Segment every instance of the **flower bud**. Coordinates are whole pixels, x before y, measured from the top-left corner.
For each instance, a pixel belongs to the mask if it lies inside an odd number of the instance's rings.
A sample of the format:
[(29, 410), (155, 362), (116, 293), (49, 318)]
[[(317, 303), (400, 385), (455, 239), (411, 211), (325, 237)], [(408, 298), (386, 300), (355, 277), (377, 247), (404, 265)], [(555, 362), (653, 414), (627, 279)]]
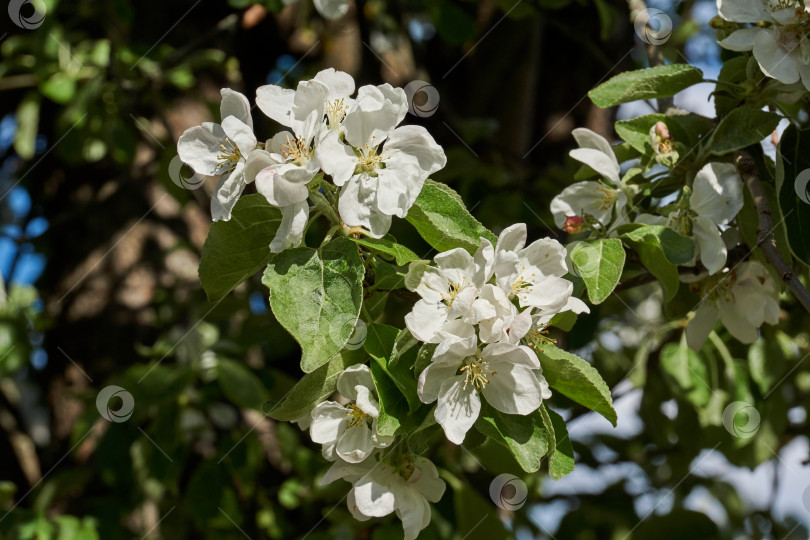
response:
[(585, 221), (581, 217), (573, 215), (575, 216), (568, 216), (565, 221), (562, 228), (567, 232), (571, 234), (575, 234), (583, 231), (585, 227)]

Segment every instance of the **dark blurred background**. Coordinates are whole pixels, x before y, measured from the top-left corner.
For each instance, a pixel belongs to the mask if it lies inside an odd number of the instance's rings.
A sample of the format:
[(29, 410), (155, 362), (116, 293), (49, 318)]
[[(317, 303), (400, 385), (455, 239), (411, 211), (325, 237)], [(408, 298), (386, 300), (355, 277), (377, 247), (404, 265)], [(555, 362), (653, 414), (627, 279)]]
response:
[[(591, 87), (621, 71), (647, 65), (647, 51), (634, 32), (627, 5), (617, 0), (355, 0), (345, 18), (330, 22), (316, 12), (310, 0), (83, 1), (43, 0), (9, 3), (9, 18), (0, 13), (0, 263), (5, 293), (0, 308), (0, 538), (72, 539), (115, 538), (390, 538), (402, 534), (397, 519), (354, 522), (342, 502), (349, 484), (315, 485), (326, 465), (317, 447), (293, 425), (275, 423), (262, 413), (262, 405), (280, 399), (300, 375), (298, 347), (268, 313), (265, 290), (256, 276), (215, 305), (206, 301), (196, 271), (210, 222), (209, 199), (216, 179), (190, 190), (170, 174), (178, 136), (189, 126), (219, 119), (219, 88), (230, 86), (254, 100), (256, 87), (269, 83), (289, 87), (329, 66), (351, 73), (359, 84), (420, 85), (408, 123), (424, 125), (447, 151), (448, 165), (434, 177), (458, 190), (475, 216), (495, 232), (514, 222), (527, 222), (531, 237), (556, 236), (548, 210), (550, 199), (573, 180), (571, 129), (585, 126), (611, 138), (615, 111), (596, 109), (585, 96)], [(793, 374), (799, 382), (764, 413), (759, 435), (745, 445), (713, 444), (727, 436), (709, 399), (675, 385), (658, 371), (658, 347), (677, 336), (655, 334), (662, 321), (659, 291), (652, 285), (624, 293), (581, 319), (563, 343), (595, 363), (615, 392), (620, 413), (618, 430), (559, 396), (551, 404), (570, 418), (579, 470), (556, 484), (539, 473), (525, 479), (531, 494), (525, 508), (512, 513), (494, 507), (486, 491), (494, 475), (518, 470), (505, 451), (486, 444), (473, 451), (441, 443), (431, 453), (452, 479), (423, 538), (806, 538), (809, 474), (799, 471), (807, 457), (807, 366)], [(660, 3), (677, 28), (662, 50), (669, 62), (689, 60), (716, 74), (719, 56), (706, 23), (714, 15), (712, 2)], [(786, 362), (759, 368), (762, 394), (788, 371), (787, 361), (808, 345), (770, 329), (765, 352)], [(132, 417), (109, 423), (96, 402), (100, 389), (115, 384), (134, 397)], [(428, 257), (431, 251), (403, 221), (391, 230), (401, 243)], [(398, 325), (410, 305), (388, 298), (387, 322)], [(259, 140), (270, 138), (277, 126), (254, 110)], [(712, 113), (705, 92), (675, 104)], [(117, 393), (110, 408), (127, 404)], [(638, 115), (653, 111), (641, 103)]]

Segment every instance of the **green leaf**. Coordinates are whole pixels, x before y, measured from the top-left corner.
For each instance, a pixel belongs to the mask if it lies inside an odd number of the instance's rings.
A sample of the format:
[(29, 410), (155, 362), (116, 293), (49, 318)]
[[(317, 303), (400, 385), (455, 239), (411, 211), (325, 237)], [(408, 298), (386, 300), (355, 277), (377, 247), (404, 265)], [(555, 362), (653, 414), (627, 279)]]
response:
[(326, 364), (308, 374), (304, 375), (289, 391), (283, 399), (269, 410), (265, 409), (269, 416), (279, 421), (292, 421), (297, 420), (310, 412), (314, 407), (332, 394), (336, 389), (338, 376), (348, 367), (364, 362), (366, 357), (362, 350), (345, 350)]
[(460, 196), (448, 186), (428, 179), (425, 183), (421, 192), (408, 214), (406, 219), (414, 226), (425, 241), (438, 251), (445, 251), (459, 247), (463, 247), (472, 253), (480, 247), (480, 238), (484, 237), (495, 243), (498, 239), (469, 213)]
[[(453, 492), (452, 499), (456, 522), (452, 530), (454, 534), (453, 538), (466, 539), (489, 539), (508, 538), (513, 537), (506, 529), (499, 516), (498, 508), (489, 497), (482, 496), (477, 489), (464, 480), (455, 476), (447, 470), (442, 470), (440, 474)], [(514, 495), (514, 491), (508, 492), (504, 490), (503, 495), (505, 499), (510, 500)], [(437, 536), (426, 534), (419, 537), (438, 538)]]
[(544, 403), (541, 408), (541, 412), (544, 413), (544, 422), (550, 420), (552, 427), (549, 431), (554, 434), (554, 451), (550, 453), (550, 457), (548, 466), (550, 475), (554, 480), (558, 480), (573, 471), (575, 464), (572, 443), (569, 437), (565, 421), (560, 415), (553, 411), (546, 408)]
[(576, 402), (602, 415), (615, 426), (617, 422), (617, 416), (612, 404), (612, 399), (609, 388), (596, 369), (583, 359), (575, 355), (551, 345), (542, 345), (536, 344), (535, 348), (542, 366), (543, 373), (550, 387)]
[(24, 159), (31, 159), (35, 154), (36, 137), (38, 132), (40, 107), (40, 100), (39, 95), (35, 92), (29, 92), (22, 100), (16, 109), (17, 129), (14, 135), (14, 150)]
[(413, 365), (412, 361), (415, 360), (415, 355), (411, 355), (411, 361), (389, 362), (393, 355), (393, 351), (397, 338), (400, 333), (398, 329), (391, 326), (380, 324), (373, 324), (368, 327), (367, 335), (363, 345), (366, 351), (370, 355), (396, 386), (401, 394), (407, 401), (408, 409), (412, 412), (416, 411), (422, 405), (417, 393), (417, 382), (412, 372)]
[(544, 426), (542, 417), (539, 410), (525, 416), (505, 414), (495, 409), (485, 402), (482, 402), (480, 415), (475, 424), (476, 429), (483, 434), (491, 438), (508, 448), (522, 469), (530, 473), (539, 470), (543, 457), (549, 452), (549, 435)]
[(354, 332), (362, 304), (362, 282), (365, 271), (355, 244), (346, 238), (336, 238), (318, 250), (303, 247), (284, 251), (276, 256), (266, 268), (262, 281), (269, 289), (270, 305), (277, 320), (296, 340), (302, 347), (301, 368), (308, 374), (335, 357), (342, 349)]
[(73, 99), (76, 88), (76, 79), (60, 72), (55, 73), (40, 85), (40, 90), (44, 96), (59, 104), (67, 104)]
[(777, 114), (750, 107), (741, 107), (733, 110), (721, 120), (707, 144), (708, 148), (713, 155), (723, 155), (758, 143), (772, 133), (776, 128), (782, 117)]
[(589, 96), (595, 105), (601, 108), (611, 107), (623, 103), (639, 100), (672, 96), (678, 92), (703, 80), (703, 75), (701, 70), (687, 64), (671, 64), (638, 70), (623, 72), (598, 86), (589, 92)]
[(377, 433), (383, 436), (388, 436), (406, 433), (415, 428), (422, 415), (411, 414), (407, 400), (398, 387), (390, 374), (380, 362), (375, 361), (370, 364), (371, 371), (378, 394), (380, 407), (377, 425)]
[(599, 304), (607, 298), (617, 285), (621, 276), (625, 260), (625, 252), (620, 239), (616, 238), (580, 241), (573, 249), (571, 253), (571, 259), (586, 285), (590, 300), (594, 304)]
[(642, 263), (648, 271), (660, 281), (665, 291), (665, 299), (668, 303), (674, 298), (680, 285), (677, 265), (689, 262), (694, 257), (695, 244), (692, 239), (679, 234), (669, 227), (664, 226), (642, 225), (634, 224), (627, 228), (619, 227), (622, 237), (639, 255)]
[(419, 259), (419, 257), (408, 248), (397, 243), (392, 239), (388, 237), (378, 239), (361, 237), (362, 238), (349, 238), (353, 241), (367, 248), (371, 251), (375, 253), (386, 255), (394, 259), (398, 267)]
[(267, 397), (267, 392), (264, 386), (257, 376), (245, 366), (238, 362), (220, 357), (217, 362), (217, 378), (223, 392), (228, 399), (240, 407), (260, 410)]
[(662, 349), (660, 355), (660, 362), (664, 372), (670, 375), (672, 379), (683, 392), (685, 396), (690, 402), (699, 407), (707, 405), (710, 401), (712, 392), (708, 385), (709, 376), (707, 367), (699, 354), (688, 347), (685, 341), (685, 334), (683, 334), (681, 341), (677, 343), (668, 343)]
[(268, 247), (281, 222), (281, 214), (278, 209), (270, 205), (262, 195), (252, 194), (241, 198), (234, 207), (232, 217), (229, 221), (217, 221), (212, 224), (203, 248), (199, 269), (200, 280), (210, 302), (214, 302), (226, 295), (240, 283), (267, 265), (273, 255)]
[(779, 205), (782, 214), (790, 248), (794, 255), (805, 264), (810, 265), (810, 171), (810, 130), (799, 130), (791, 124), (782, 135), (779, 145), (777, 163), (776, 182)]
[(666, 122), (668, 117), (663, 114), (651, 114), (643, 116), (615, 122), (614, 126), (617, 134), (632, 147), (643, 154), (649, 154), (652, 150), (649, 131), (657, 122), (662, 121)]

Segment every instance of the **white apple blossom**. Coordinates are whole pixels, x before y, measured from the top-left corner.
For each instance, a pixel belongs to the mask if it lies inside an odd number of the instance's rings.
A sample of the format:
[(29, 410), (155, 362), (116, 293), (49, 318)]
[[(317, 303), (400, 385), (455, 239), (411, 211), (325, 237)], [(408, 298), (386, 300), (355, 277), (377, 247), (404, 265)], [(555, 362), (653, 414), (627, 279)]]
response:
[(764, 323), (777, 324), (779, 320), (779, 286), (765, 267), (757, 261), (748, 261), (741, 264), (730, 272), (704, 282), (703, 291), (704, 299), (689, 322), (686, 329), (686, 339), (690, 349), (699, 350), (719, 319), (733, 337), (745, 344), (753, 343), (758, 337), (758, 330)]
[(625, 190), (630, 190), (622, 185), (618, 160), (610, 144), (605, 138), (586, 128), (576, 128), (572, 133), (580, 147), (569, 152), (570, 156), (591, 168), (603, 178), (598, 181), (581, 181), (568, 186), (552, 200), (550, 207), (556, 226), (562, 228), (569, 217), (587, 215), (599, 221), (603, 227), (608, 228), (613, 219), (622, 215), (628, 200)]
[(696, 244), (696, 255), (710, 274), (716, 274), (726, 265), (727, 249), (719, 227), (728, 225), (736, 216), (743, 207), (743, 185), (734, 164), (713, 162), (705, 165), (696, 175), (688, 201), (688, 207), (673, 211), (667, 217), (644, 214), (637, 216), (635, 222), (653, 225), (666, 225), (687, 236), (692, 236)]
[(337, 383), (338, 392), (350, 402), (345, 405), (332, 401), (326, 401), (317, 405), (311, 412), (310, 434), (313, 441), (322, 445), (322, 452), (325, 458), (331, 461), (338, 457), (349, 463), (358, 463), (364, 460), (377, 448), (384, 448), (393, 441), (393, 436), (378, 436), (376, 430), (379, 413), (379, 407), (376, 388), (368, 366), (361, 364), (348, 367), (339, 375)]
[(378, 453), (361, 463), (355, 464), (336, 461), (321, 479), (320, 484), (325, 485), (341, 478), (354, 484), (347, 497), (347, 506), (354, 518), (363, 522), (373, 517), (381, 517), (394, 513), (402, 521), (405, 540), (414, 540), (425, 527), (430, 523), (431, 513), (429, 502), (439, 502), (446, 488), (445, 482), (439, 478), (438, 470), (432, 462), (420, 456), (405, 456), (391, 463), (382, 459)]
[(718, 14), (727, 21), (739, 23), (753, 23), (753, 27), (736, 30), (726, 38), (718, 42), (724, 48), (735, 51), (752, 51), (755, 58), (764, 74), (785, 84), (792, 84), (800, 81), (810, 91), (810, 43), (808, 39), (810, 20), (810, 10), (802, 1), (786, 0), (717, 0)]
[(478, 294), (478, 288), (484, 285), (481, 273), (477, 271), (474, 258), (462, 247), (438, 254), (434, 259), (437, 266), (426, 269), (416, 290), (421, 297), (412, 310), (404, 319), (409, 330), (418, 340), (428, 343), (437, 343), (451, 335), (470, 336), (474, 334), (474, 329), (468, 318), (470, 309)]
[(350, 227), (364, 227), (372, 237), (379, 238), (385, 235), (390, 227), (392, 216), (405, 217), (419, 194), (426, 179), (433, 173), (444, 167), (446, 160), (443, 150), (422, 126), (397, 127), (407, 112), (407, 100), (403, 90), (386, 84), (377, 87), (365, 86), (359, 89), (357, 99), (346, 114), (342, 124), (343, 131), (331, 129), (323, 132), (317, 145), (316, 153), (323, 169), (341, 189), (338, 208), (341, 219)]
[(230, 219), (232, 210), (248, 183), (253, 182), (255, 175), (246, 174), (246, 160), (257, 147), (257, 140), (253, 132), (253, 124), (250, 105), (245, 95), (224, 87), (221, 91), (221, 124), (209, 122), (187, 129), (179, 138), (177, 148), (180, 159), (198, 173), (207, 176), (222, 175), (211, 201), (212, 217), (214, 221), (226, 221)]
[[(313, 0), (313, 3), (317, 12), (323, 17), (330, 20), (335, 20), (344, 16), (349, 10), (349, 0)], [(291, 5), (299, 0), (282, 0), (284, 5)]]
[(468, 430), (472, 427), (479, 415), (481, 407), (481, 394), (486, 398), (487, 402), (497, 410), (507, 414), (527, 415), (538, 409), (543, 399), (547, 399), (552, 395), (543, 376), (538, 358), (529, 347), (506, 343), (487, 344), (479, 350), (477, 336), (462, 338), (450, 336), (436, 347), (431, 363), (420, 374), (417, 391), (422, 403), (438, 402), (434, 415), (449, 440), (457, 445), (462, 443)]

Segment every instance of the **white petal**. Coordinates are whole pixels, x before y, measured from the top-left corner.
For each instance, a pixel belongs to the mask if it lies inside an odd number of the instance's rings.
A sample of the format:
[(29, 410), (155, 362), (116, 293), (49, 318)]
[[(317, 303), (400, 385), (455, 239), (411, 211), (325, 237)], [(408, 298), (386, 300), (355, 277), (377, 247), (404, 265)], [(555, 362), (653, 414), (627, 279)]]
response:
[(558, 195), (553, 198), (550, 208), (556, 225), (561, 228), (568, 216), (580, 216), (583, 212), (592, 215), (604, 224), (608, 224), (612, 219), (613, 207), (603, 209), (602, 200), (605, 195), (603, 190), (607, 187), (592, 181), (581, 181), (567, 187)]
[(303, 234), (309, 215), (309, 207), (306, 201), (281, 208), (282, 220), (278, 230), (270, 245), (270, 249), (273, 253), (277, 253), (291, 247), (298, 247), (301, 243), (303, 239)]
[(307, 200), (309, 191), (306, 185), (297, 184), (288, 181), (281, 175), (277, 173), (275, 166), (270, 166), (258, 172), (256, 176), (256, 187), (258, 192), (264, 196), (271, 205), (278, 207), (284, 207), (303, 202)]
[(487, 345), (482, 352), (482, 358), (491, 364), (506, 363), (510, 363), (516, 365), (521, 365), (531, 369), (540, 369), (541, 366), (535, 353), (529, 348), (524, 346), (520, 346), (504, 343)]
[(357, 464), (350, 464), (338, 459), (324, 475), (319, 482), (321, 486), (326, 485), (339, 478), (343, 478), (350, 482), (358, 480), (369, 473), (377, 465), (370, 460)]
[(721, 270), (725, 265), (727, 257), (727, 250), (718, 227), (710, 219), (699, 216), (693, 220), (693, 233), (699, 252), (700, 259), (704, 267), (708, 270), (711, 276)]
[(440, 388), (437, 406), (434, 415), (437, 421), (442, 427), (448, 440), (458, 445), (462, 444), (466, 434), (478, 418), (481, 405), (479, 394), (471, 385), (467, 385), (466, 391), (462, 389), (464, 385), (464, 377), (457, 376), (444, 380)]
[(415, 303), (413, 310), (405, 316), (405, 322), (407, 327), (416, 339), (423, 342), (433, 342), (434, 337), (446, 320), (447, 312), (447, 308), (442, 304), (433, 303), (425, 300), (420, 300)]
[(222, 120), (222, 127), (227, 136), (237, 147), (243, 156), (247, 156), (257, 147), (257, 140), (253, 132), (252, 128), (234, 116), (229, 116)]
[(349, 400), (357, 400), (356, 386), (362, 386), (371, 389), (376, 389), (372, 378), (370, 368), (364, 364), (357, 364), (347, 368), (339, 375), (337, 383), (337, 389), (339, 393)]
[[(326, 85), (329, 90), (329, 99), (335, 99), (349, 97), (355, 92), (355, 82), (351, 75), (342, 71), (338, 71), (333, 68), (329, 68), (319, 72), (315, 75), (314, 79)], [(339, 3), (348, 4), (344, 0)]]
[(415, 540), (419, 535), (420, 531), (429, 525), (431, 515), (430, 506), (423, 496), (416, 489), (403, 489), (396, 494), (397, 504), (397, 514), (402, 521), (404, 533), (404, 540)]
[(415, 164), (391, 159), (387, 162), (390, 166), (377, 170), (377, 179), (378, 185), (376, 195), (376, 205), (385, 214), (404, 218), (415, 201), (423, 186), (426, 175), (422, 174)]
[(543, 389), (534, 372), (530, 369), (522, 365), (517, 365), (502, 361), (491, 363), (489, 367), (493, 371), (489, 376), (489, 382), (482, 391), (488, 403), (498, 410), (507, 414), (527, 415), (539, 408), (542, 402)]
[(702, 168), (696, 176), (693, 185), (693, 190), (690, 200), (691, 209), (699, 215), (710, 219), (719, 225), (729, 224), (743, 207), (743, 185), (734, 165), (727, 163), (709, 163)]
[(534, 266), (541, 272), (546, 275), (551, 276), (563, 277), (569, 272), (565, 262), (566, 254), (565, 248), (558, 241), (548, 238), (544, 238), (534, 242), (527, 247), (519, 251), (518, 255), (520, 259), (525, 259), (530, 265)]
[(502, 251), (520, 251), (525, 245), (527, 237), (527, 231), (525, 223), (518, 223), (506, 228), (500, 233), (495, 249), (496, 254)]
[(224, 172), (222, 164), (217, 157), (220, 153), (221, 149), (220, 145), (224, 143), (225, 133), (221, 125), (207, 122), (199, 126), (195, 126), (186, 130), (178, 140), (177, 151), (181, 160), (192, 168), (197, 173), (208, 176), (221, 174)]
[(280, 163), (276, 156), (265, 150), (257, 149), (249, 154), (246, 160), (245, 171), (246, 184), (255, 180), (258, 173), (265, 168), (280, 165)]
[(215, 222), (221, 220), (226, 221), (230, 220), (233, 207), (235, 206), (246, 185), (244, 173), (245, 162), (241, 161), (237, 163), (236, 167), (230, 174), (222, 176), (218, 184), (212, 197), (211, 203), (212, 217)]
[(580, 148), (587, 148), (596, 150), (608, 157), (614, 162), (614, 169), (619, 170), (619, 165), (611, 145), (604, 137), (586, 128), (575, 128), (572, 133)]
[(759, 336), (757, 327), (751, 324), (740, 311), (743, 306), (738, 306), (736, 302), (725, 302), (721, 301), (718, 306), (719, 313), (721, 322), (731, 334), (738, 340), (745, 344), (753, 343)]
[(569, 151), (569, 155), (576, 160), (587, 165), (604, 178), (608, 180), (615, 185), (618, 185), (620, 181), (619, 175), (620, 171), (616, 162), (616, 156), (608, 155), (598, 150), (590, 148), (580, 148)]
[(375, 517), (381, 517), (389, 514), (393, 512), (395, 508), (395, 498), (393, 493), (383, 484), (376, 481), (374, 477), (377, 476), (372, 473), (361, 478), (355, 485), (354, 490), (355, 500), (358, 510), (365, 515)]
[(350, 512), (355, 519), (359, 521), (366, 521), (370, 519), (370, 516), (367, 516), (361, 513), (357, 507), (356, 502), (354, 495), (354, 491), (353, 489), (348, 492), (347, 498), (347, 505)]
[(439, 396), (442, 383), (457, 374), (460, 362), (432, 362), (421, 373), (418, 380), (417, 393), (420, 399), (424, 403), (433, 403)]
[(717, 6), (719, 14), (724, 20), (741, 23), (755, 23), (769, 20), (769, 10), (767, 6), (767, 2), (760, 0), (717, 0)]
[(347, 113), (343, 123), (346, 141), (353, 146), (359, 148), (365, 148), (366, 143), (372, 146), (380, 145), (398, 123), (399, 107), (386, 98), (380, 90), (374, 87), (364, 86), (358, 92), (358, 98), (354, 105)]
[(356, 385), (355, 389), (357, 397), (355, 399), (357, 407), (365, 413), (373, 418), (377, 418), (379, 415), (379, 404), (374, 396), (375, 388), (362, 385)]
[(402, 122), (408, 111), (408, 102), (407, 95), (403, 88), (395, 87), (387, 83), (377, 86), (376, 88), (386, 100), (392, 103), (397, 109), (397, 116), (396, 125)]
[(455, 296), (448, 312), (448, 319), (452, 320), (457, 318), (466, 316), (470, 310), (473, 302), (476, 299), (478, 292), (476, 288), (470, 286), (463, 289)]
[(744, 51), (749, 51), (753, 50), (755, 38), (762, 29), (760, 28), (744, 28), (735, 31), (725, 39), (717, 42), (722, 47), (729, 50), (741, 52)]
[(314, 443), (324, 444), (335, 441), (338, 437), (348, 426), (348, 417), (346, 408), (335, 402), (331, 401), (326, 401), (317, 405), (312, 411), (312, 422), (310, 426), (310, 435)]
[(477, 340), (473, 337), (468, 337), (464, 338), (454, 337), (443, 341), (435, 350), (432, 359), (433, 363), (454, 362), (458, 363), (463, 359), (476, 353), (477, 349)]
[[(415, 470), (408, 482), (416, 487), (427, 500), (434, 503), (439, 501), (442, 497), (446, 488), (445, 482), (440, 479), (438, 471), (434, 464), (429, 460), (418, 455), (414, 460)], [(417, 478), (417, 472), (419, 473)]]
[(392, 156), (399, 152), (415, 159), (424, 175), (426, 177), (443, 168), (446, 164), (447, 159), (443, 150), (423, 126), (409, 125), (395, 129), (387, 139), (385, 146)]
[(714, 307), (708, 304), (709, 300), (705, 300), (696, 311), (694, 316), (688, 323), (685, 331), (687, 344), (693, 350), (700, 350), (713, 329), (718, 317), (718, 312)]
[(565, 279), (554, 276), (549, 276), (545, 277), (541, 276), (535, 278), (534, 282), (530, 287), (518, 290), (516, 295), (519, 300), (520, 306), (524, 308), (530, 306), (538, 308), (545, 311), (559, 312), (565, 306), (573, 291), (573, 283)]
[(488, 239), (481, 237), (480, 239), (481, 243), (474, 255), (475, 276), (472, 283), (479, 289), (490, 280), (492, 276), (495, 257), (495, 250), (491, 243)]
[(340, 216), (346, 224), (351, 227), (360, 226), (366, 228), (372, 237), (381, 238), (389, 231), (391, 223), (391, 216), (383, 213), (376, 207), (376, 179), (365, 175), (359, 175), (351, 178), (341, 189), (338, 206)]
[(325, 173), (331, 176), (334, 183), (338, 186), (342, 186), (353, 176), (358, 160), (351, 148), (351, 147), (340, 142), (338, 133), (334, 130), (327, 130), (322, 133), (316, 146), (315, 153)]
[(223, 88), (221, 91), (221, 102), (220, 107), (221, 119), (223, 120), (228, 116), (233, 116), (245, 124), (252, 129), (253, 123), (251, 113), (251, 107), (247, 98), (242, 94), (228, 88)]
[(372, 433), (369, 427), (365, 425), (360, 425), (347, 428), (337, 440), (336, 451), (337, 455), (344, 460), (350, 463), (358, 463), (363, 461), (373, 452), (374, 448), (371, 438)]
[(326, 100), (330, 90), (326, 85), (316, 80), (300, 81), (296, 91), (291, 114), (291, 126), (296, 135), (302, 138), (307, 142), (311, 142), (323, 128), (323, 122)]
[(285, 89), (275, 85), (268, 85), (257, 88), (256, 104), (264, 114), (273, 120), (284, 126), (291, 127), (292, 123), (291, 115), (296, 92), (290, 89)]
[(779, 44), (777, 30), (771, 29), (765, 29), (758, 33), (754, 42), (753, 53), (764, 74), (785, 84), (791, 84), (797, 82), (800, 78), (795, 59), (791, 55), (791, 51), (787, 50)]

